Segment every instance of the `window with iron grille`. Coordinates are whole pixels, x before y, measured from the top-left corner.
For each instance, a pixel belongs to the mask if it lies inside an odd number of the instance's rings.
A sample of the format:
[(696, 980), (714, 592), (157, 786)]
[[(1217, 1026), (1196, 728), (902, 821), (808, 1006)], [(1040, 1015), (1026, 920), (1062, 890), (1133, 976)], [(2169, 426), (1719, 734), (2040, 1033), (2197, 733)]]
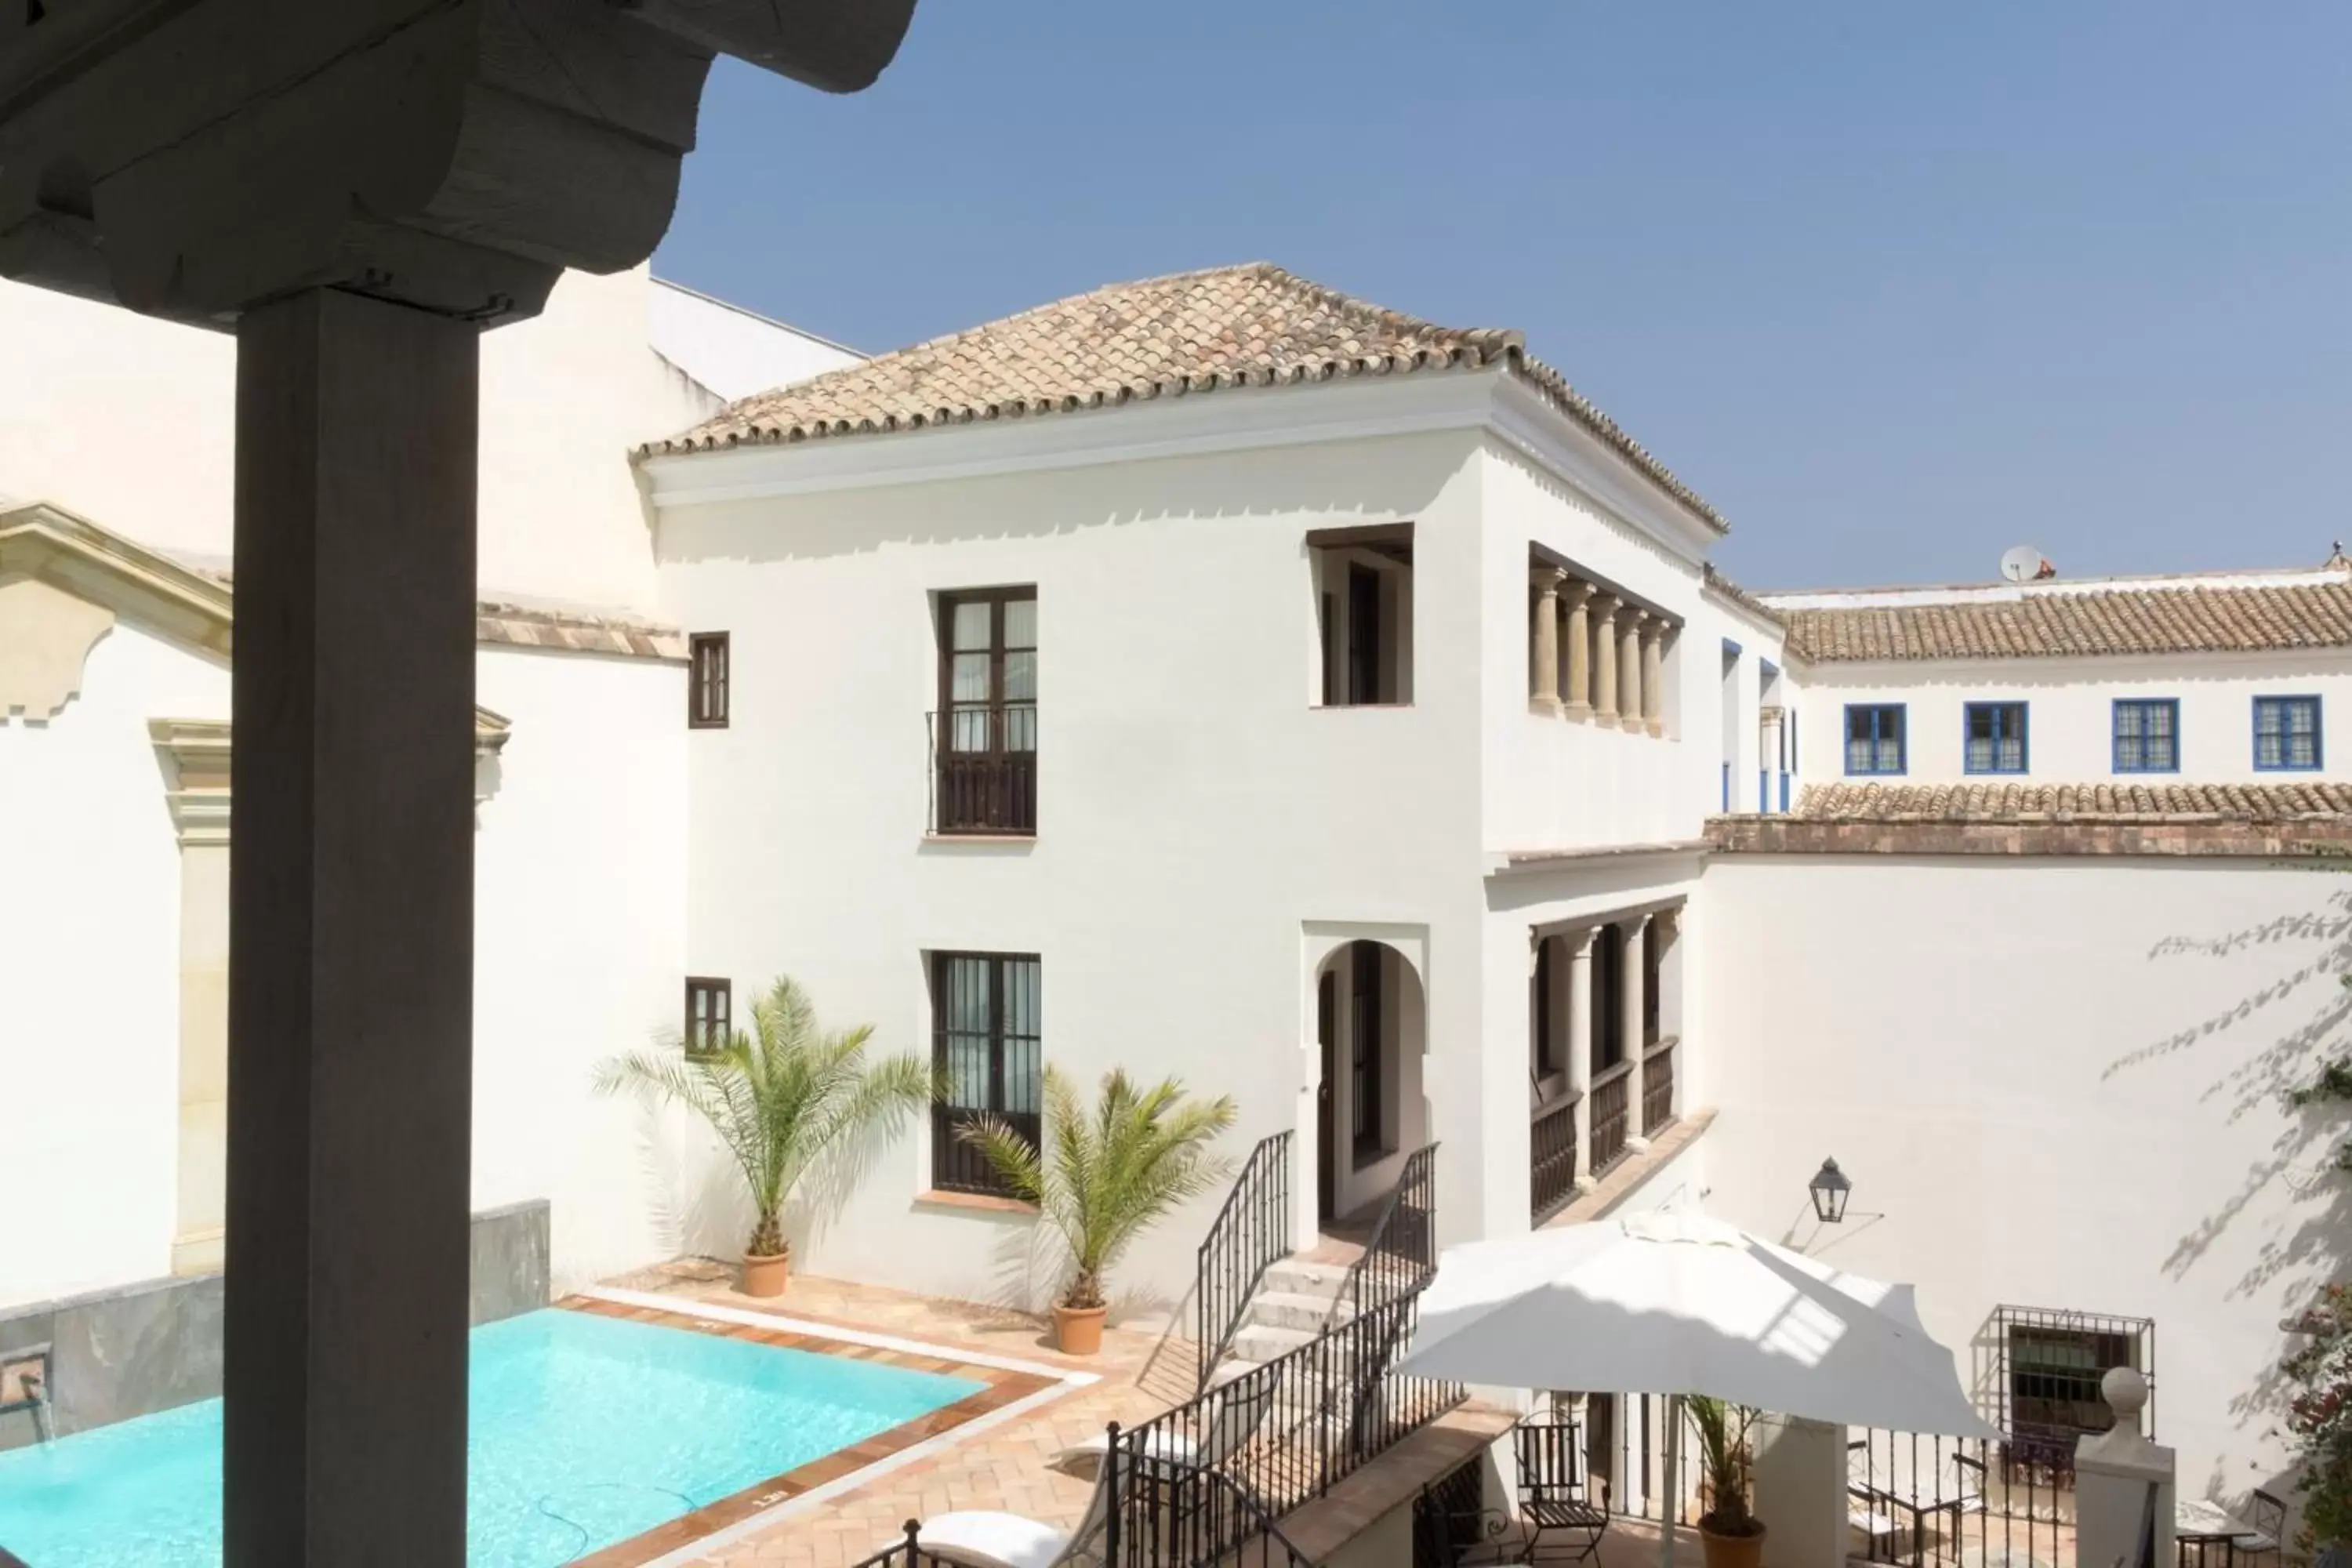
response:
[(1035, 1147), (1041, 1140), (1042, 1074), (1041, 968), (1038, 956), (967, 952), (936, 952), (931, 959), (935, 1066), (941, 1082), (940, 1100), (934, 1107), (932, 1148), (933, 1186), (942, 1190), (1005, 1195), (1005, 1185), (979, 1149), (962, 1136), (961, 1130), (990, 1116), (1003, 1122)]
[(683, 1038), (688, 1055), (705, 1055), (726, 1042), (731, 1030), (731, 983), (724, 978), (689, 977), (685, 982), (685, 1017)]
[(724, 728), (730, 723), (730, 636), (724, 632), (694, 634), (689, 637), (689, 728)]
[(2027, 749), (2027, 704), (2021, 702), (1971, 702), (1964, 708), (1964, 769), (1969, 773), (2024, 773), (2028, 772)]
[(1035, 830), (1038, 646), (1036, 590), (1027, 586), (940, 595), (940, 710), (935, 718), (934, 830), (940, 833), (1033, 834)]
[(2179, 704), (2177, 700), (2117, 700), (2113, 706), (2113, 770), (2118, 773), (2171, 773), (2179, 770)]
[(2321, 767), (2321, 703), (2317, 696), (2258, 697), (2253, 700), (2254, 738), (2254, 767), (2260, 771), (2315, 771)]
[(1997, 1390), (2002, 1405), (2000, 1423), (2015, 1458), (2045, 1463), (2057, 1471), (2070, 1470), (2075, 1439), (2111, 1429), (2116, 1416), (2100, 1392), (2105, 1373), (2119, 1365), (2136, 1369), (2148, 1380), (2151, 1396), (2143, 1419), (2147, 1435), (2154, 1436), (2154, 1321), (2047, 1309), (2001, 1306), (1995, 1310), (1995, 1342), (2000, 1363)]
[(1845, 771), (1848, 775), (1900, 774), (1906, 771), (1906, 707), (1902, 704), (1849, 704), (1845, 709), (1846, 742)]

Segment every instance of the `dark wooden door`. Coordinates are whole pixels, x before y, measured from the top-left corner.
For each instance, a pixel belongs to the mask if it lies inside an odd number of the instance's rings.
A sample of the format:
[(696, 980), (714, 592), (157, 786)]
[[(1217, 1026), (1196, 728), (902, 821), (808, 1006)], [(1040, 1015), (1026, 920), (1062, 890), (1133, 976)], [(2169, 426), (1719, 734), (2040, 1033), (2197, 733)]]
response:
[(1336, 1200), (1335, 1166), (1337, 1158), (1333, 1090), (1336, 1021), (1337, 973), (1327, 969), (1318, 981), (1318, 1016), (1320, 1069), (1317, 1100), (1317, 1186), (1318, 1224), (1328, 1223), (1334, 1216)]

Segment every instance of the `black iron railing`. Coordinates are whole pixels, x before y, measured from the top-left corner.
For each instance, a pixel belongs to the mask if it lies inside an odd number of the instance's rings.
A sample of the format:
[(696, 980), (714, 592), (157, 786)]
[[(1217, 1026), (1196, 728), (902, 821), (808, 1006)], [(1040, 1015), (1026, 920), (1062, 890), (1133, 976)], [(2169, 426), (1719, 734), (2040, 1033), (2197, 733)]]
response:
[(1643, 1058), (1643, 1080), (1642, 1131), (1646, 1138), (1655, 1135), (1675, 1121), (1675, 1074), (1678, 1037), (1669, 1037), (1654, 1044)]
[(1850, 1441), (1847, 1488), (1850, 1536), (1861, 1544), (1858, 1555), (1869, 1561), (1928, 1568), (1960, 1568), (1966, 1564), (2072, 1562), (2077, 1556), (2073, 1492), (2038, 1462), (2021, 1463), (2009, 1444), (1870, 1429)]
[(1289, 1254), (1293, 1247), (1289, 1178), (1292, 1133), (1285, 1130), (1260, 1141), (1244, 1163), (1224, 1205), (1198, 1251), (1196, 1264), (1198, 1376), (1202, 1386), (1244, 1320), (1257, 1285), (1269, 1264)]
[(981, 1149), (962, 1136), (962, 1129), (993, 1115), (1036, 1147), (1042, 1133), (1041, 1116), (1036, 1112), (992, 1112), (934, 1102), (932, 1111), (933, 1185), (940, 1190), (997, 1196), (1013, 1195)]
[(1631, 1064), (1620, 1062), (1596, 1077), (1591, 1089), (1590, 1135), (1591, 1140), (1591, 1172), (1596, 1178), (1616, 1164), (1627, 1152)]
[(926, 719), (931, 755), (931, 831), (940, 835), (970, 834), (1033, 835), (1036, 829), (1037, 711), (1034, 704), (1011, 704), (999, 708), (976, 708), (930, 713)]
[(1434, 1177), (1435, 1143), (1430, 1143), (1409, 1155), (1365, 1245), (1364, 1252), (1350, 1267), (1340, 1295), (1357, 1314), (1418, 1292), (1433, 1275), (1436, 1263)]
[(1580, 1097), (1570, 1097), (1534, 1116), (1530, 1129), (1530, 1166), (1531, 1225), (1541, 1225), (1572, 1202), (1576, 1195), (1575, 1173), (1577, 1152), (1575, 1112)]

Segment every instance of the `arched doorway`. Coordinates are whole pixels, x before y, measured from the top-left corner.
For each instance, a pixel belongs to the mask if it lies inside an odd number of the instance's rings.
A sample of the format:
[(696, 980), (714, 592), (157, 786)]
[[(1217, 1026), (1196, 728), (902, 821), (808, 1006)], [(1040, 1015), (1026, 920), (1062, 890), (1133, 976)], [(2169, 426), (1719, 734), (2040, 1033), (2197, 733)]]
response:
[(1421, 978), (1412, 963), (1397, 948), (1376, 939), (1344, 941), (1326, 955), (1315, 973), (1315, 1021), (1319, 1066), (1316, 1100), (1316, 1213), (1319, 1228), (1332, 1230), (1380, 1202), (1395, 1184), (1404, 1158), (1427, 1141), (1427, 1120), (1422, 1075), (1426, 1006)]

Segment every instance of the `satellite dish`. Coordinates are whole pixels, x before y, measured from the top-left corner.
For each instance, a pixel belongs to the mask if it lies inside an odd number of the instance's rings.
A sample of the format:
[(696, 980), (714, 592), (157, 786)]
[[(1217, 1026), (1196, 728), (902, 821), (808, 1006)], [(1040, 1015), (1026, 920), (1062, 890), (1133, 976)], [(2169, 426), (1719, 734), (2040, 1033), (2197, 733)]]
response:
[(2044, 574), (2045, 563), (2041, 552), (2032, 545), (2019, 545), (2009, 550), (2001, 556), (2000, 566), (2003, 579), (2012, 583), (2023, 583), (2034, 580)]

